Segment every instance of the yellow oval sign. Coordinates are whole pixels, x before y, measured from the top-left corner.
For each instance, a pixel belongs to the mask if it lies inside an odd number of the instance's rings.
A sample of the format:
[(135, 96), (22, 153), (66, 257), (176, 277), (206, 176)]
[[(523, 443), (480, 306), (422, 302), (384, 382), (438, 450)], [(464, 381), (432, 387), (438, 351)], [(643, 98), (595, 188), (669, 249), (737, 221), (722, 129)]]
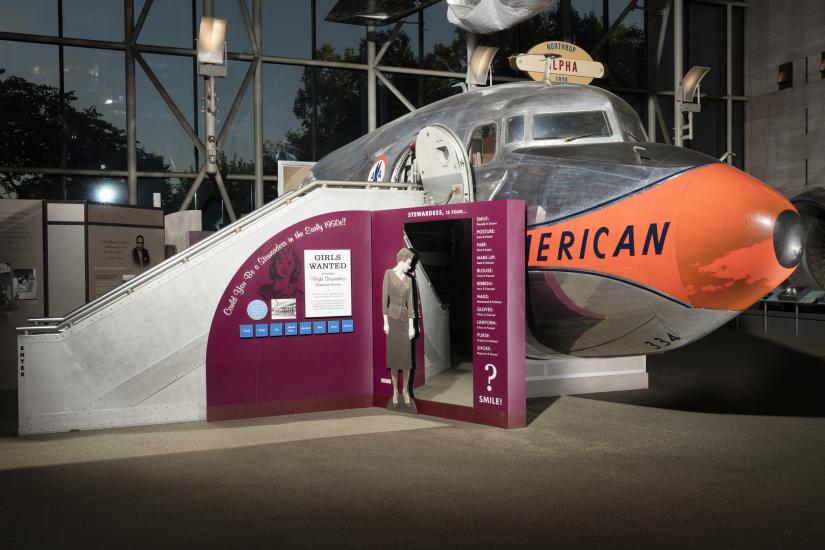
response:
[[(594, 61), (587, 51), (571, 43), (560, 41), (548, 41), (533, 46), (526, 54), (531, 55), (539, 55), (544, 57), (548, 54), (558, 56), (550, 59), (549, 81), (582, 84), (589, 84), (593, 79), (604, 76), (604, 68), (602, 64)], [(544, 59), (540, 70), (536, 71), (537, 67), (536, 63), (525, 64), (524, 68), (533, 79), (539, 81), (544, 79), (543, 68)]]

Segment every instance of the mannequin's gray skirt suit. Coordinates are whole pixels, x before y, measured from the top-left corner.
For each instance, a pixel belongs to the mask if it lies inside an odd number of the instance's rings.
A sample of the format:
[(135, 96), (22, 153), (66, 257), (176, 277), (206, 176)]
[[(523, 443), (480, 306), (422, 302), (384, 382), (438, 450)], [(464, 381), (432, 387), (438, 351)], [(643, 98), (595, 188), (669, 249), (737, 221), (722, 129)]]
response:
[(411, 279), (405, 275), (402, 281), (397, 277), (392, 268), (385, 271), (382, 286), (382, 313), (387, 315), (389, 328), (386, 347), (387, 369), (408, 371), (412, 368), (411, 353), (411, 341), (409, 337), (409, 319), (414, 318), (415, 310)]

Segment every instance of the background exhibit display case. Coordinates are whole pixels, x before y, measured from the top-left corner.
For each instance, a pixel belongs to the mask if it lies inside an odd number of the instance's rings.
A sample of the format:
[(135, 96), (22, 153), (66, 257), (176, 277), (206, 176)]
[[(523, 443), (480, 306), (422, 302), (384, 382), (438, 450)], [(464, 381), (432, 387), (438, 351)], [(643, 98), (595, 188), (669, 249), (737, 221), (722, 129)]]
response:
[(59, 317), (111, 290), (130, 278), (164, 260), (164, 217), (162, 209), (144, 208), (79, 201), (53, 201), (10, 199), (0, 199), (0, 366), (0, 391), (17, 389), (16, 327), (26, 325), (29, 318)]

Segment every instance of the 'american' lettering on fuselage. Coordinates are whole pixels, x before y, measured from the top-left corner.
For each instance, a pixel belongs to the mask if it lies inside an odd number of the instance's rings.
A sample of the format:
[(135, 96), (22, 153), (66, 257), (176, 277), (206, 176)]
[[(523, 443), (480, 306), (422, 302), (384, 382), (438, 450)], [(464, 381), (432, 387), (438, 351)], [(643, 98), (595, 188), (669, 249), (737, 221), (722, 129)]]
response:
[[(661, 255), (665, 249), (670, 225), (669, 220), (638, 227), (634, 224), (629, 224), (622, 228), (611, 228), (606, 226), (581, 228), (574, 230), (568, 230), (552, 227), (545, 227), (528, 230), (526, 236), (526, 244), (529, 265), (538, 265), (575, 260), (606, 259), (611, 258), (656, 255)], [(614, 238), (618, 233), (619, 239)]]

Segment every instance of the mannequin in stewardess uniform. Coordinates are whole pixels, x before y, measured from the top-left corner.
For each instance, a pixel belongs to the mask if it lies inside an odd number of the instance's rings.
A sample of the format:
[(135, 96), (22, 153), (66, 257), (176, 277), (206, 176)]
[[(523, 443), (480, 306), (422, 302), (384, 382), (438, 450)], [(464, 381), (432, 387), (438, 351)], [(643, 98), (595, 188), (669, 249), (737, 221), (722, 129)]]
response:
[(405, 407), (410, 407), (412, 403), (408, 388), (409, 384), (407, 379), (412, 368), (411, 340), (415, 337), (415, 303), (413, 297), (413, 284), (409, 274), (415, 255), (411, 250), (402, 247), (397, 254), (397, 265), (385, 271), (382, 286), (382, 299), (383, 329), (387, 337), (386, 355), (387, 367), (390, 371), (393, 389), (392, 400), (393, 407), (399, 405), (398, 385), (400, 373), (404, 372), (402, 396)]

